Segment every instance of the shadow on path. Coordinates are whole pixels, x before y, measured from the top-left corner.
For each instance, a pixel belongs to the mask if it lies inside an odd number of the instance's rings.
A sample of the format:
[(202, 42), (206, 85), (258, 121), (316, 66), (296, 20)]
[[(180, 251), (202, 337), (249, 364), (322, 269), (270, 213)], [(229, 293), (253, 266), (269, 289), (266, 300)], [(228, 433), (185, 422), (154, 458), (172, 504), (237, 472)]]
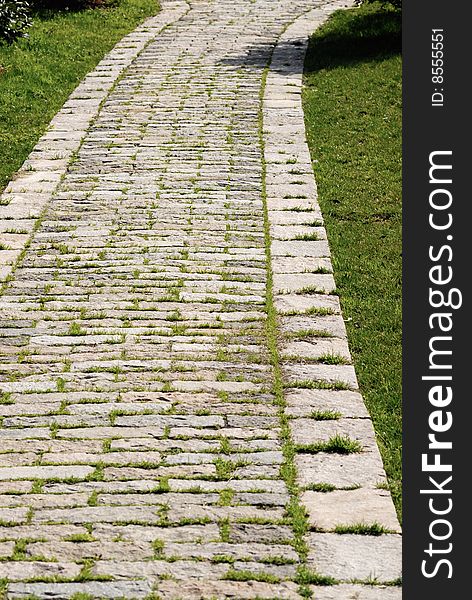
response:
[[(355, 9), (337, 12), (336, 27), (330, 27), (329, 23), (325, 26), (310, 39), (310, 48), (305, 65), (305, 73), (309, 74), (324, 69), (332, 69), (342, 66), (351, 66), (360, 62), (379, 61), (401, 53), (401, 13), (389, 10), (355, 14)], [(242, 66), (258, 69), (264, 69), (273, 48), (271, 44), (259, 44), (253, 46), (249, 46), (245, 54), (229, 57), (222, 60), (221, 64), (228, 65), (238, 68)], [(280, 42), (277, 47), (286, 54), (287, 60), (279, 70), (272, 64), (271, 71), (283, 73), (287, 75), (300, 73), (300, 67), (298, 61), (290, 61), (290, 52), (302, 43), (296, 40), (295, 42)]]
[[(233, 66), (236, 70), (242, 66), (261, 70), (267, 67), (267, 63), (273, 50), (273, 44), (260, 44), (249, 46), (244, 54), (237, 55), (222, 59), (220, 64)], [(291, 59), (291, 53), (298, 47), (302, 45), (302, 42), (296, 40), (287, 42), (279, 41), (277, 44), (277, 50), (287, 57), (286, 62), (282, 64), (278, 69), (276, 64), (271, 64), (271, 72), (276, 73), (281, 73), (286, 75), (295, 74), (299, 74), (302, 70), (298, 60)]]

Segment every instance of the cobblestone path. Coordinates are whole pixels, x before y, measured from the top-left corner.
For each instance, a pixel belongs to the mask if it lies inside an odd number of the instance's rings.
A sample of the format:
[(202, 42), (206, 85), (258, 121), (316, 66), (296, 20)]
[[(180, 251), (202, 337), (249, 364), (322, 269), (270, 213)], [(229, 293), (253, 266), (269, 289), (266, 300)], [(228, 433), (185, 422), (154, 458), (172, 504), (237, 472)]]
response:
[[(346, 3), (301, 0), (179, 0), (163, 3), (163, 12), (120, 45), (68, 102), (62, 124), (45, 135), (18, 178), (6, 191), (0, 217), (3, 244), (0, 253), (6, 284), (1, 298), (0, 437), (0, 570), (5, 598), (245, 599), (263, 599), (398, 600), (401, 588), (387, 585), (400, 577), (400, 534), (372, 427), (357, 387), (340, 310), (305, 137), (300, 96), (305, 39), (330, 12)], [(127, 55), (139, 40), (143, 49), (113, 86)], [(84, 128), (101, 101), (101, 109), (78, 146)]]

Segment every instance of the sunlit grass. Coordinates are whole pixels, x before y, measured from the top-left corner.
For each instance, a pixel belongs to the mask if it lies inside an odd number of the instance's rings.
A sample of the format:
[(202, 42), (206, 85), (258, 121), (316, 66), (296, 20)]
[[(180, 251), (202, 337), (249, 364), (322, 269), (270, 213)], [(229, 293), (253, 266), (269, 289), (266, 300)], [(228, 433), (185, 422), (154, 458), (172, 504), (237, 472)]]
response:
[(4, 188), (13, 173), (17, 171), (30, 152), (52, 118), (81, 80), (124, 35), (131, 31), (145, 18), (157, 12), (158, 4), (156, 0), (120, 0), (114, 7), (76, 11), (57, 11), (43, 12), (34, 16), (34, 24), (28, 31), (29, 37), (18, 41), (11, 46), (0, 44), (0, 190)]
[(394, 500), (401, 516), (401, 137), (401, 70), (400, 39), (401, 15), (380, 9), (379, 4), (357, 9), (337, 12), (311, 39), (305, 67), (304, 107), (309, 143), (319, 188), (320, 200), (333, 257), (334, 274), (348, 331), (350, 346), (361, 389), (373, 420)]

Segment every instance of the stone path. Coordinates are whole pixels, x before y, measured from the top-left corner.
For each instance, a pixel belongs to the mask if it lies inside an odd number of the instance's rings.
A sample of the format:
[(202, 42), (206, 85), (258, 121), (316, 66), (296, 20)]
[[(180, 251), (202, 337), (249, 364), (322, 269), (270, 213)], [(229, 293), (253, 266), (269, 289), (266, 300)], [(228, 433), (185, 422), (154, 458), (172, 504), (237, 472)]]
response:
[(370, 420), (357, 387), (337, 296), (305, 138), (300, 93), (306, 38), (331, 12), (348, 3), (305, 0), (179, 0), (162, 2), (163, 11), (121, 42), (74, 93), (3, 196), (0, 211), (0, 269), (6, 281), (1, 299), (0, 434), (0, 570), (5, 598), (246, 599), (399, 600), (401, 588), (389, 585), (400, 577), (400, 536)]

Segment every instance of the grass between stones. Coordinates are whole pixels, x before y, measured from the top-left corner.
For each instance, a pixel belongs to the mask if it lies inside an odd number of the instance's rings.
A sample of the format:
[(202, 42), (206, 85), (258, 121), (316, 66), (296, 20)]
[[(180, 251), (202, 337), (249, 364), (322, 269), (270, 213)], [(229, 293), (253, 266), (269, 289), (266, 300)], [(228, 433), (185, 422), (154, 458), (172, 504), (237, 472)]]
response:
[(374, 523), (367, 525), (363, 523), (359, 523), (352, 525), (337, 525), (334, 530), (335, 533), (343, 535), (346, 534), (364, 535), (377, 536), (390, 533), (395, 533), (390, 531), (378, 523)]
[[(273, 367), (273, 391), (278, 409), (283, 447), (282, 447), (284, 459), (280, 472), (287, 486), (290, 496), (290, 501), (286, 508), (294, 536), (293, 546), (300, 558), (299, 571), (306, 568), (308, 549), (304, 536), (308, 529), (308, 521), (306, 511), (300, 500), (300, 491), (296, 481), (296, 470), (295, 463), (296, 447), (291, 437), (289, 418), (286, 412), (286, 403), (284, 395), (284, 385), (280, 363), (277, 341), (278, 337), (277, 312), (274, 304), (270, 225), (268, 210), (266, 188), (266, 166), (264, 156), (263, 114), (262, 107), (268, 71), (267, 68), (262, 79), (260, 103), (259, 126), (259, 135), (261, 151), (262, 171), (262, 193), (264, 220), (264, 232), (267, 276), (266, 285), (266, 308), (267, 318), (266, 322), (267, 340), (271, 363)], [(297, 581), (299, 585), (299, 593), (304, 597), (312, 597), (311, 590), (297, 574)]]
[(311, 37), (305, 67), (304, 107), (308, 139), (313, 160), (323, 214), (332, 251), (334, 272), (360, 387), (372, 417), (396, 508), (401, 519), (401, 182), (401, 15), (373, 5), (337, 13)]
[(314, 454), (322, 452), (328, 453), (347, 454), (358, 453), (362, 451), (362, 445), (356, 440), (349, 438), (349, 436), (343, 436), (336, 434), (327, 441), (325, 442), (319, 442), (312, 444), (297, 445), (297, 451), (310, 454)]
[(0, 43), (0, 190), (4, 188), (13, 173), (19, 169), (52, 118), (81, 80), (123, 36), (132, 31), (141, 21), (157, 12), (159, 4), (154, 0), (118, 0), (117, 6), (109, 8), (75, 11), (43, 11), (34, 15), (34, 24), (29, 31), (29, 37), (9, 46)]

